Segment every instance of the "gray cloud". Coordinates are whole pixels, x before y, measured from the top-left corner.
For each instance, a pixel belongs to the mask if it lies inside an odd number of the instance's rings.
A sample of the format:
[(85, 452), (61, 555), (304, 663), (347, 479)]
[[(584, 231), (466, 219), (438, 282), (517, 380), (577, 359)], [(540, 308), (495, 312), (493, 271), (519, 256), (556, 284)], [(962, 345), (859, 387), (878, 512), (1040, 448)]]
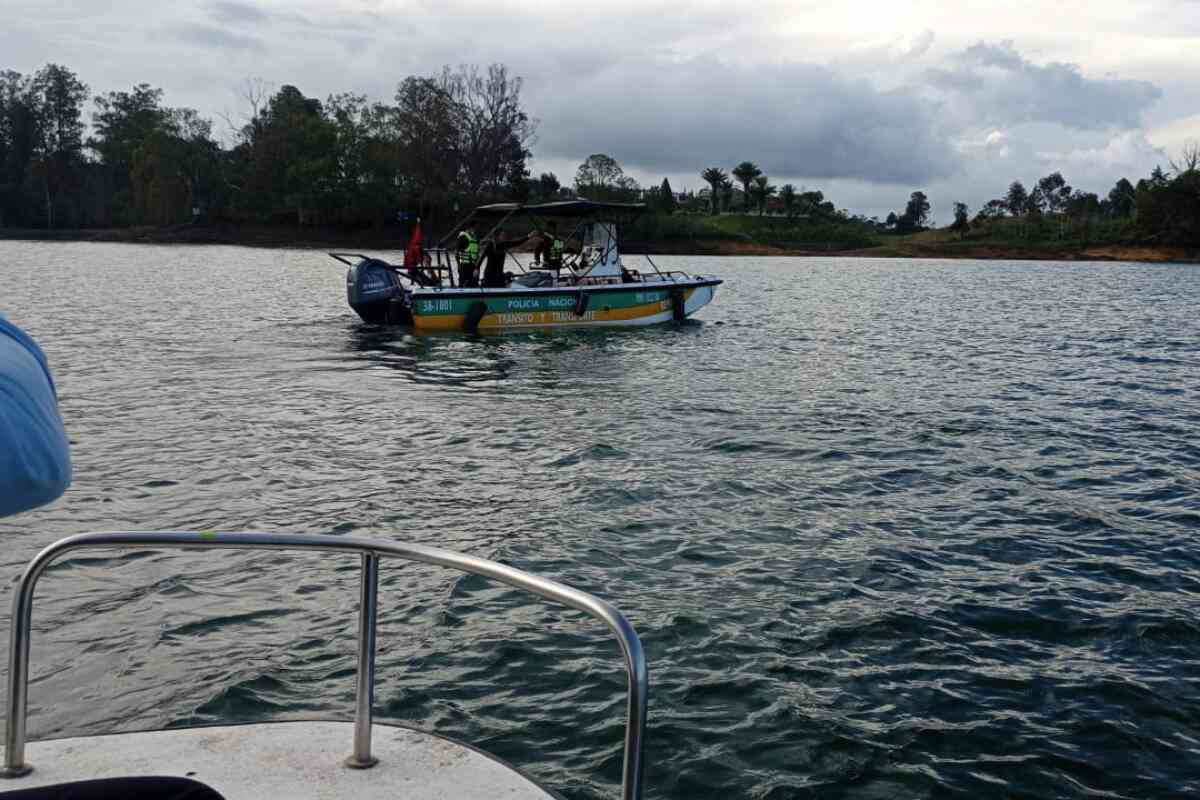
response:
[[(1138, 132), (1169, 151), (1187, 137), (1200, 137), (1200, 83), (1194, 80), (1200, 57), (1178, 37), (1200, 34), (1197, 0), (1099, 1), (1073, 9), (1068, 19), (1051, 0), (1037, 0), (1021, 13), (960, 3), (879, 6), (866, 15), (858, 7), (793, 0), (764, 0), (749, 10), (716, 0), (695, 0), (683, 14), (672, 0), (602, 0), (581, 6), (547, 6), (523, 0), (498, 5), (459, 0), (430, 3), (222, 0), (177, 4), (151, 0), (5, 0), (7, 25), (0, 25), (0, 67), (31, 72), (48, 61), (68, 64), (98, 93), (144, 81), (163, 87), (168, 105), (194, 107), (207, 116), (240, 109), (237, 88), (245, 76), (261, 75), (275, 85), (294, 84), (311, 96), (355, 90), (386, 101), (405, 75), (433, 73), (442, 64), (503, 62), (526, 79), (525, 106), (542, 120), (534, 170), (553, 169), (568, 182), (584, 156), (608, 151), (641, 181), (700, 188), (699, 168), (753, 159), (779, 183), (790, 181), (822, 189), (841, 206), (876, 214), (900, 207), (912, 189), (926, 189), (942, 216), (953, 199), (977, 207), (1017, 178), (1027, 181), (1060, 168), (1071, 183), (1098, 192), (1120, 174), (1144, 175), (1159, 157), (1126, 131)], [(198, 57), (178, 58), (181, 39)], [(1111, 78), (1111, 69), (1152, 83)], [(981, 35), (994, 42), (968, 48)], [(993, 43), (1017, 36), (1018, 46)]]
[(255, 26), (264, 34), (285, 37), (298, 33), (312, 35), (316, 33), (334, 35), (347, 31), (365, 34), (371, 31), (369, 21), (374, 15), (362, 12), (340, 15), (317, 23), (304, 14), (294, 11), (280, 11), (270, 10), (242, 0), (213, 0), (208, 5), (209, 16), (222, 28), (233, 26)]
[(236, 33), (214, 26), (195, 23), (185, 23), (174, 26), (173, 33), (179, 39), (185, 42), (211, 48), (222, 49), (247, 50), (265, 53), (266, 47), (262, 41), (255, 37)]
[(714, 164), (726, 166), (751, 158), (773, 174), (817, 178), (861, 178), (883, 183), (918, 183), (953, 173), (958, 158), (935, 118), (935, 106), (907, 92), (881, 92), (867, 82), (849, 79), (821, 66), (796, 63), (749, 68), (706, 58), (668, 62), (621, 62), (580, 81), (570, 91), (540, 98), (535, 111), (543, 121), (537, 152), (548, 158), (581, 158), (591, 152), (608, 152), (625, 165), (668, 172), (700, 170)]
[(210, 5), (214, 17), (222, 21), (238, 23), (260, 23), (265, 22), (269, 19), (269, 15), (261, 9), (253, 5), (235, 0), (214, 0)]
[(991, 44), (981, 42), (968, 48), (953, 58), (948, 66), (927, 70), (925, 82), (968, 106), (967, 114), (981, 124), (1008, 125), (1032, 122), (1050, 122), (1081, 130), (1099, 130), (1107, 128), (1135, 128), (1141, 124), (1142, 114), (1162, 96), (1162, 90), (1146, 81), (1085, 77), (1077, 65), (1061, 62), (1038, 65), (1024, 58), (1010, 42)]

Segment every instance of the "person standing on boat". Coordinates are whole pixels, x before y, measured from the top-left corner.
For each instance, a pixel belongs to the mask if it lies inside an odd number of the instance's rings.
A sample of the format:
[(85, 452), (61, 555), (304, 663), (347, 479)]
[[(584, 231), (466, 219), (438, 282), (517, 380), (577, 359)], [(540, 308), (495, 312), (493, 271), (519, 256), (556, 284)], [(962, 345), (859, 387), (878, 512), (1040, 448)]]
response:
[(25, 511), (50, 502), (59, 497), (71, 483), (71, 468), (67, 438), (58, 409), (55, 386), (44, 354), (31, 337), (0, 315), (0, 517)]
[(547, 225), (547, 232), (542, 238), (535, 252), (535, 263), (544, 264), (546, 268), (556, 271), (562, 269), (566, 243), (558, 234), (556, 221), (551, 220)]
[(502, 231), (497, 234), (496, 239), (488, 239), (484, 241), (482, 252), (485, 262), (482, 286), (486, 288), (504, 288), (507, 284), (504, 268), (508, 252), (514, 248), (524, 244), (534, 237), (540, 234), (536, 231), (532, 231), (523, 237), (511, 239)]
[(464, 287), (471, 287), (478, 286), (478, 278), (477, 273), (480, 254), (480, 246), (474, 228), (469, 227), (461, 231), (457, 240), (457, 254), (459, 269), (459, 286)]

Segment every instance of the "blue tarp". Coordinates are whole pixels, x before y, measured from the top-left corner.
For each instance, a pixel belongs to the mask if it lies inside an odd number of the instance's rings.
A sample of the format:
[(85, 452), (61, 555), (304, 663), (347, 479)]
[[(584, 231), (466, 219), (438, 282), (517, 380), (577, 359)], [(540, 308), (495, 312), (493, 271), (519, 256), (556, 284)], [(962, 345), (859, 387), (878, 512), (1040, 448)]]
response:
[(58, 409), (54, 384), (44, 355), (33, 339), (0, 316), (0, 516), (18, 513), (50, 502), (60, 496), (71, 482), (71, 469), (67, 439)]

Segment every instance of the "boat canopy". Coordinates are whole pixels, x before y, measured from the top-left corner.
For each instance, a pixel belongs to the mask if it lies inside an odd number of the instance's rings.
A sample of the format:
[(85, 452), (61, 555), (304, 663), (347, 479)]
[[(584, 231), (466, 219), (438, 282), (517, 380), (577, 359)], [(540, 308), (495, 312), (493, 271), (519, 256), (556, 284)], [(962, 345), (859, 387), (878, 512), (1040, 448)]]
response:
[(536, 204), (498, 203), (478, 206), (452, 228), (437, 244), (437, 248), (444, 248), (451, 239), (476, 219), (491, 227), (484, 238), (491, 235), (511, 218), (572, 218), (586, 221), (580, 224), (589, 224), (590, 220), (614, 219), (618, 214), (635, 216), (648, 210), (646, 203), (623, 203), (594, 201), (584, 198)]
[(474, 215), (483, 215), (555, 217), (587, 217), (601, 216), (607, 213), (619, 213), (640, 214), (647, 210), (646, 203), (627, 203), (601, 202), (581, 198), (577, 199), (529, 205), (514, 203), (499, 203), (480, 206), (475, 209)]

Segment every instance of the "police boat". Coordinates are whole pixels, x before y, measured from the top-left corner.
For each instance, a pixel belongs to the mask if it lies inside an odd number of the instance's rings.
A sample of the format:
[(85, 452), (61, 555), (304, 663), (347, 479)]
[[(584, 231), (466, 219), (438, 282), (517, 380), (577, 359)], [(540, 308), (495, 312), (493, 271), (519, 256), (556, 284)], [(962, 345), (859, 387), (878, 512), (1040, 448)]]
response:
[[(479, 206), (431, 249), (410, 243), (403, 266), (355, 253), (329, 253), (347, 266), (346, 287), (349, 306), (367, 323), (412, 325), (418, 332), (440, 331), (495, 332), (534, 328), (567, 328), (617, 326), (642, 326), (687, 319), (713, 300), (721, 279), (678, 271), (661, 271), (646, 254), (647, 270), (627, 269), (619, 249), (620, 224), (647, 211), (645, 204), (607, 203), (578, 199), (533, 205), (506, 203)], [(509, 249), (515, 243), (499, 237), (510, 220), (536, 226), (543, 244), (532, 265), (521, 262)], [(501, 263), (512, 269), (495, 269)]]
[[(621, 800), (638, 800), (642, 795), (642, 763), (648, 687), (647, 666), (640, 641), (627, 619), (606, 601), (560, 583), (482, 558), (420, 545), (345, 536), (193, 531), (86, 533), (56, 541), (33, 558), (14, 586), (10, 631), (4, 762), (0, 775), (0, 798), (19, 800), (259, 800), (263, 798), (387, 800), (479, 800), (504, 797), (513, 800), (550, 800), (559, 796), (511, 766), (461, 741), (373, 719), (379, 573), (382, 562), (419, 562), (484, 577), (588, 614), (615, 635), (628, 679)], [(219, 725), (27, 741), (31, 663), (32, 612), (35, 588), (48, 569), (68, 557), (100, 549), (159, 550), (174, 548), (194, 550), (285, 550), (314, 551), (356, 557), (360, 560), (357, 654), (353, 719)], [(48, 579), (62, 581), (71, 571), (57, 568)], [(36, 696), (37, 704), (54, 703), (53, 698)]]

